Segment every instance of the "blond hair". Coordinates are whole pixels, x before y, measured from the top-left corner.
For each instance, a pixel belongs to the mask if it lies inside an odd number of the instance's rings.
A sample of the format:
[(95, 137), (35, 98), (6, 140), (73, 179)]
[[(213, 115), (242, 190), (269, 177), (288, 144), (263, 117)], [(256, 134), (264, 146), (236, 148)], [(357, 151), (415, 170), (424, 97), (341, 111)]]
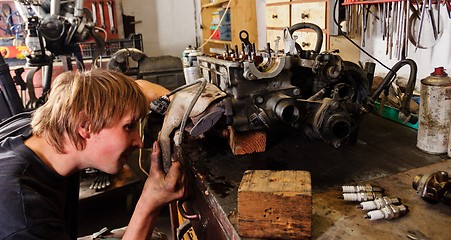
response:
[(44, 136), (49, 143), (60, 153), (65, 153), (64, 149), (65, 139), (67, 139), (79, 150), (85, 149), (85, 139), (79, 134), (78, 130), (81, 126), (88, 129), (94, 134), (99, 132), (105, 128), (111, 127), (127, 114), (131, 114), (135, 120), (143, 118), (146, 113), (148, 108), (145, 96), (135, 81), (131, 78), (121, 73), (102, 69), (93, 69), (93, 70), (81, 72), (65, 72), (56, 77), (52, 84), (51, 90), (46, 103), (37, 109), (33, 114), (31, 125), (33, 130), (33, 134), (40, 136)]

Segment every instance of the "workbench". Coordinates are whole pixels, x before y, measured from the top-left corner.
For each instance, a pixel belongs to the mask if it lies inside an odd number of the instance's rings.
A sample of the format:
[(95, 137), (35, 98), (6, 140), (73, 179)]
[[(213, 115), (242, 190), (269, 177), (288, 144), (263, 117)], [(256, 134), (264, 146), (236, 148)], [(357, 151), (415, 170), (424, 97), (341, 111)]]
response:
[[(348, 144), (335, 148), (319, 140), (310, 139), (299, 131), (291, 131), (287, 134), (268, 134), (268, 143), (266, 152), (237, 156), (232, 154), (226, 140), (208, 137), (205, 141), (189, 145), (186, 149), (189, 171), (191, 175), (191, 186), (189, 199), (185, 206), (186, 211), (193, 214), (200, 214), (200, 220), (190, 220), (198, 239), (241, 239), (237, 230), (237, 191), (245, 170), (302, 170), (311, 172), (313, 198), (312, 239), (406, 239), (407, 230), (420, 231), (431, 239), (445, 239), (445, 231), (451, 224), (451, 212), (450, 207), (442, 203), (431, 205), (422, 200), (412, 187), (413, 178), (418, 174), (427, 174), (440, 170), (451, 173), (451, 163), (446, 155), (429, 155), (416, 148), (416, 130), (375, 115), (366, 115), (361, 123), (357, 144)], [(359, 183), (368, 183), (378, 185), (386, 189), (386, 194), (390, 197), (399, 197), (410, 210), (405, 216), (397, 219), (372, 221), (364, 218), (365, 212), (355, 207), (360, 204), (355, 202), (345, 202), (337, 197), (341, 192), (341, 185), (355, 185)]]

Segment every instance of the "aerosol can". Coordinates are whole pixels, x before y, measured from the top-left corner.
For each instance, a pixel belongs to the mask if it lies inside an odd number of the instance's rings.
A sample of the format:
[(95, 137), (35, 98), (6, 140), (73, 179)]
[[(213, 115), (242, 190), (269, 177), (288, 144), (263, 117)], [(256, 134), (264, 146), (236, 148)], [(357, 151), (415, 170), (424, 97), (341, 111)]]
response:
[(448, 152), (448, 155), (451, 155), (450, 150), (450, 142), (451, 106), (451, 79), (445, 71), (443, 67), (437, 67), (431, 75), (421, 80), (420, 99), (420, 103), (419, 122), (417, 140), (417, 147), (426, 152), (432, 154), (440, 154)]
[(183, 62), (185, 80), (186, 84), (189, 84), (196, 81), (197, 79), (201, 78), (201, 74), (200, 69), (197, 58), (198, 56), (202, 55), (202, 52), (190, 46), (184, 50), (182, 54), (182, 64)]

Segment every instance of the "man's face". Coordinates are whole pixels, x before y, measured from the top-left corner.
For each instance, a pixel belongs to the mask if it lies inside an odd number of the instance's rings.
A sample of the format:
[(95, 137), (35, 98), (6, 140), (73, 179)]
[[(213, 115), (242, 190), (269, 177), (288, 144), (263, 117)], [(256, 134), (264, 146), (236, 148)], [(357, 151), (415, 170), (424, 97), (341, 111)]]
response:
[(143, 144), (138, 131), (139, 122), (130, 115), (126, 115), (117, 123), (111, 127), (102, 129), (99, 133), (90, 135), (92, 136), (87, 139), (85, 151), (86, 149), (89, 154), (89, 163), (90, 167), (96, 168), (104, 172), (111, 174), (118, 173), (123, 167), (123, 166), (128, 159), (134, 149), (142, 147)]

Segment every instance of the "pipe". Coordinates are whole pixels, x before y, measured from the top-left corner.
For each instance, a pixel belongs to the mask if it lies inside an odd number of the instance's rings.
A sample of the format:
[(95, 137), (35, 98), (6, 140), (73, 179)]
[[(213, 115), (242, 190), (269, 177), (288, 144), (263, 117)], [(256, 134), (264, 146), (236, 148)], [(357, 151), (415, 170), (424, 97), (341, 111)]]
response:
[(276, 93), (269, 99), (268, 100), (266, 104), (267, 108), (271, 110), (280, 120), (286, 123), (292, 124), (298, 121), (300, 117), (300, 110), (296, 104), (296, 100), (284, 94), (280, 93)]
[(290, 35), (294, 35), (292, 34), (297, 30), (302, 29), (309, 28), (315, 31), (317, 35), (316, 43), (314, 51), (318, 54), (321, 50), (323, 39), (323, 33), (320, 27), (314, 24), (310, 23), (306, 23), (302, 22), (304, 23), (298, 23), (294, 25), (289, 28)]
[[(85, 0), (75, 0), (74, 13), (74, 17), (78, 17), (81, 18), (83, 17), (84, 1)], [(112, 19), (109, 20), (112, 21)]]
[(51, 0), (50, 10), (50, 14), (51, 16), (54, 15), (59, 15), (60, 13), (60, 1), (58, 0)]
[(412, 97), (415, 86), (417, 73), (417, 66), (416, 62), (411, 59), (405, 59), (400, 61), (393, 66), (391, 70), (386, 76), (370, 98), (369, 102), (374, 106), (374, 102), (378, 99), (380, 94), (385, 90), (389, 88), (395, 77), (398, 70), (405, 65), (409, 65), (411, 70), (408, 82), (406, 86), (405, 94), (402, 100), (400, 109), (399, 110), (399, 118), (404, 121), (409, 123), (414, 124), (418, 121), (418, 117), (413, 117), (410, 111), (409, 105)]

